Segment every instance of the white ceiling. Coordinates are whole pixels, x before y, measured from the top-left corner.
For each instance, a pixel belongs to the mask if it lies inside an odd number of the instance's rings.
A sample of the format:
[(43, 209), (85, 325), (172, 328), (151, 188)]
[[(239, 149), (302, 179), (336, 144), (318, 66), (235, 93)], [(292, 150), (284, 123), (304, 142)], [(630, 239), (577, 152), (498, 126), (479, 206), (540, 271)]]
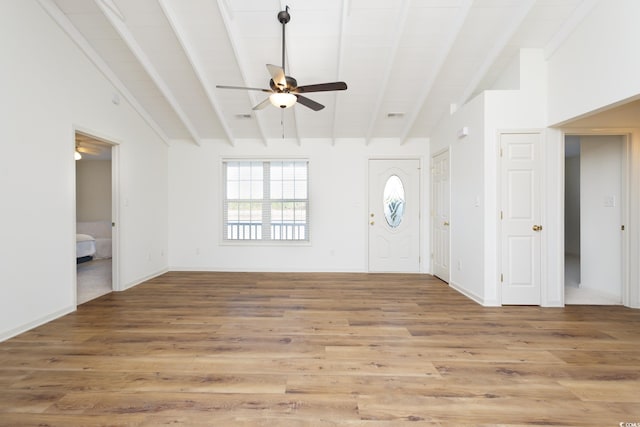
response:
[(613, 106), (609, 106), (603, 111), (594, 112), (584, 117), (579, 118), (563, 124), (563, 128), (572, 129), (590, 129), (591, 131), (600, 132), (606, 129), (629, 129), (637, 127), (640, 116), (640, 99), (636, 98), (631, 100), (625, 100), (621, 105)]
[[(268, 140), (280, 138), (365, 138), (369, 141), (376, 138), (426, 138), (453, 102), (459, 105), (491, 85), (516, 56), (519, 48), (552, 48), (559, 38), (570, 30), (590, 0), (216, 0), (38, 0), (43, 7), (110, 78), (121, 95), (131, 102), (165, 140), (184, 139), (199, 142), (221, 138), (232, 144), (246, 138)], [(284, 111), (271, 106), (258, 112), (251, 109), (268, 95), (263, 92), (217, 89), (216, 84), (268, 88), (269, 76), (265, 64), (281, 64), (281, 25), (275, 16), (288, 4), (292, 20), (286, 26), (287, 74), (295, 77), (300, 85), (340, 81), (348, 83), (347, 91), (311, 93), (308, 97), (327, 106), (317, 113), (299, 104)], [(391, 118), (389, 113), (403, 113)]]

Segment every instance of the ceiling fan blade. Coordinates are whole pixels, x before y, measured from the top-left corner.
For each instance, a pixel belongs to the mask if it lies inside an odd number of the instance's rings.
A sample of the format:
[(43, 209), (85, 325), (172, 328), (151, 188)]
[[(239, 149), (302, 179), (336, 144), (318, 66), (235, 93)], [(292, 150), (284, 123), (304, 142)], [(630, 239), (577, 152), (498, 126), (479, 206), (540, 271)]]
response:
[(282, 67), (270, 64), (267, 64), (266, 66), (271, 76), (273, 81), (278, 87), (285, 88), (286, 86), (286, 78)]
[(346, 90), (348, 85), (344, 82), (333, 82), (331, 83), (325, 83), (309, 85), (300, 86), (291, 92), (300, 93), (318, 92), (325, 91), (329, 91)]
[(325, 106), (317, 102), (305, 97), (300, 95), (296, 95), (297, 99), (297, 102), (315, 111), (317, 111), (321, 110), (326, 107)]
[(267, 98), (258, 104), (253, 107), (253, 110), (259, 110), (263, 109), (269, 105), (270, 103), (270, 99), (268, 96)]
[(98, 148), (94, 148), (78, 146), (77, 149), (78, 152), (93, 155), (97, 155), (101, 153), (103, 151), (102, 150)]
[(246, 87), (232, 86), (220, 85), (216, 85), (216, 88), (227, 89), (232, 89), (249, 90), (260, 91), (270, 93), (273, 91), (269, 89), (258, 88)]

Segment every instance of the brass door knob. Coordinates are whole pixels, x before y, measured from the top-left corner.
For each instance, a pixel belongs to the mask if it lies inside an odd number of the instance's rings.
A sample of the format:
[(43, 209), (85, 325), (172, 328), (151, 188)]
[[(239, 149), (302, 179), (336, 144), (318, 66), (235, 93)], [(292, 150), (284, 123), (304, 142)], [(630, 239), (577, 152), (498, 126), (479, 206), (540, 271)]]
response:
[(374, 223), (376, 222), (372, 221), (371, 220), (370, 225), (374, 225)]
[(540, 231), (544, 228), (540, 225), (533, 225), (532, 230), (535, 231)]

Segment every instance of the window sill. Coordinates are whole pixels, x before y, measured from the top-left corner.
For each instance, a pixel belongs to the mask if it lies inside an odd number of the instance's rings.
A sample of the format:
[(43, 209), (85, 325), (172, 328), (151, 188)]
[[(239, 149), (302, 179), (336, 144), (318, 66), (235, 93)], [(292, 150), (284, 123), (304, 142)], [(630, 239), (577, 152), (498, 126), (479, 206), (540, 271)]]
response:
[(257, 247), (264, 246), (280, 247), (287, 246), (312, 246), (311, 242), (309, 241), (277, 240), (223, 240), (220, 242), (220, 246), (253, 246)]

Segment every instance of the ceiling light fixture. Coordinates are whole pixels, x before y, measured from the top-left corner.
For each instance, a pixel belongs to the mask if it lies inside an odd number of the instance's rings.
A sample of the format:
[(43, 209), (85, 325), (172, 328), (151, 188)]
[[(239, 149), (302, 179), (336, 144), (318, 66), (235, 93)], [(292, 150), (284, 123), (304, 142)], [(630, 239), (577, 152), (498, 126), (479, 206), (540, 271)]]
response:
[(297, 97), (293, 94), (285, 92), (278, 92), (270, 95), (269, 98), (270, 102), (275, 106), (283, 109), (288, 108), (294, 105), (297, 101)]
[(81, 153), (76, 150), (74, 153), (74, 159), (77, 161), (81, 159), (82, 159), (82, 157)]

